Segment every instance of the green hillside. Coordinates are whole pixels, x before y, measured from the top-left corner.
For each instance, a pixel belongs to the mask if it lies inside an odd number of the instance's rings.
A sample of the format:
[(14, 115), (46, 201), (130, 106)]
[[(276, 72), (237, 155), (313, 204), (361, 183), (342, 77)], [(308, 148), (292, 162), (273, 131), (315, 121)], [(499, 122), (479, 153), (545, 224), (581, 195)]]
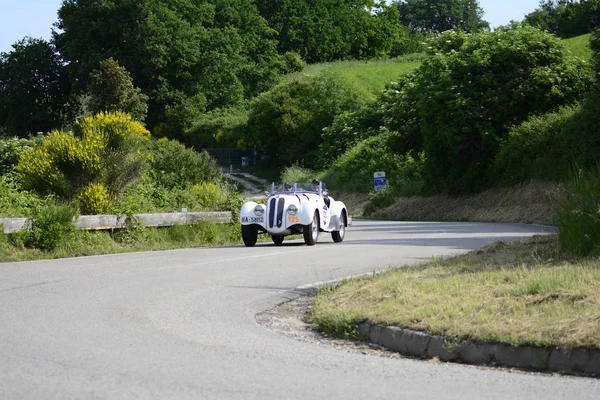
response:
[(308, 65), (301, 73), (302, 75), (313, 76), (319, 75), (325, 71), (338, 74), (347, 80), (361, 92), (364, 96), (370, 100), (375, 100), (376, 96), (382, 91), (389, 82), (395, 81), (398, 77), (411, 71), (420, 65), (419, 56), (415, 55), (401, 60), (373, 61), (343, 61), (328, 63), (321, 63)]
[(586, 34), (573, 38), (565, 39), (564, 42), (568, 49), (570, 49), (573, 54), (579, 57), (581, 57), (587, 60), (590, 60), (592, 56), (592, 51), (589, 46), (589, 42), (591, 34)]

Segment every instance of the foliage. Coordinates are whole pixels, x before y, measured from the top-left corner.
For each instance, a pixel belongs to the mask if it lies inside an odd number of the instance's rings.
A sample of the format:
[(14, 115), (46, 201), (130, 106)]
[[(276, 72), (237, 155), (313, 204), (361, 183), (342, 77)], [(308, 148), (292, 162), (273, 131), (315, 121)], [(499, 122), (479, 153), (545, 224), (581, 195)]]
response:
[(416, 155), (423, 149), (425, 153), (424, 177), (428, 191), (470, 192), (485, 188), (488, 170), (503, 138), (511, 127), (524, 121), (530, 116), (551, 111), (580, 99), (590, 82), (590, 76), (586, 62), (565, 53), (560, 41), (553, 36), (531, 27), (516, 24), (493, 32), (470, 35), (451, 31), (441, 34), (431, 45), (429, 58), (412, 74), (401, 79), (381, 96), (381, 118), (387, 128), (398, 133), (393, 145), (396, 151)]
[(360, 104), (360, 100), (354, 89), (336, 75), (326, 73), (313, 78), (304, 77), (280, 85), (259, 97), (251, 103), (248, 130), (251, 136), (249, 142), (255, 144), (263, 151), (271, 157), (271, 164), (275, 166), (284, 166), (294, 162), (311, 166), (315, 166), (318, 160), (317, 150), (321, 140), (321, 133), (324, 128), (330, 125), (335, 116), (343, 112), (357, 108)]
[(565, 192), (561, 199), (558, 199), (555, 219), (559, 232), (559, 242), (563, 249), (576, 255), (583, 256), (600, 254), (600, 211), (598, 203), (600, 196), (600, 166), (587, 170), (582, 170), (576, 164), (572, 171), (572, 175), (565, 188)]
[(286, 0), (275, 2), (268, 0), (257, 0), (256, 4), (260, 13), (278, 34), (278, 49), (281, 54), (291, 51), (299, 53), (303, 59), (310, 63), (353, 58), (368, 58), (389, 55), (392, 48), (408, 38), (404, 28), (400, 25), (397, 10), (383, 1), (363, 0), (318, 0), (310, 1)]
[(239, 147), (238, 143), (244, 134), (248, 118), (248, 108), (246, 104), (235, 107), (220, 109), (216, 109), (201, 115), (190, 129), (185, 132), (182, 141), (188, 146), (192, 146), (196, 148), (200, 148), (229, 147), (227, 148)]
[(302, 71), (306, 67), (306, 63), (302, 57), (298, 52), (292, 51), (288, 51), (283, 54), (284, 70), (285, 73), (290, 73)]
[(102, 184), (96, 183), (90, 183), (87, 187), (77, 194), (77, 198), (82, 214), (89, 215), (104, 214), (109, 210), (111, 203), (110, 195), (107, 190)]
[(91, 114), (96, 114), (102, 112), (121, 111), (130, 114), (135, 120), (144, 121), (147, 111), (147, 104), (148, 96), (141, 93), (140, 89), (134, 87), (130, 74), (116, 61), (111, 58), (101, 61), (98, 68), (90, 73), (87, 88), (89, 99), (87, 104), (88, 110)]
[(184, 188), (194, 184), (198, 184), (207, 181), (216, 181), (219, 175), (209, 154), (205, 152), (198, 152), (185, 146), (177, 141), (163, 138), (148, 143), (150, 154), (150, 167), (149, 174), (154, 183), (168, 190), (176, 188)]
[(133, 121), (129, 115), (118, 112), (116, 113), (101, 113), (95, 116), (81, 119), (75, 124), (73, 132), (54, 132), (36, 149), (21, 156), (17, 169), (21, 176), (24, 188), (33, 189), (43, 194), (51, 193), (68, 200), (73, 199), (85, 188), (92, 183), (102, 184), (112, 196), (117, 196), (128, 185), (139, 177), (144, 167), (144, 158), (138, 151), (140, 141), (147, 140), (149, 133), (139, 122)]
[(391, 187), (395, 188), (395, 193), (401, 193), (405, 195), (413, 195), (418, 193), (422, 190), (421, 171), (422, 162), (408, 155), (399, 155), (392, 152), (388, 146), (388, 135), (381, 135), (371, 137), (359, 143), (344, 154), (326, 171), (322, 177), (323, 181), (327, 182), (329, 188), (342, 191), (367, 193), (373, 189), (373, 173), (379, 171), (385, 171), (388, 183)]
[(59, 56), (52, 45), (41, 39), (26, 38), (12, 45), (14, 50), (8, 53), (0, 53), (0, 127), (3, 127), (8, 135), (24, 137), (39, 132), (48, 132), (61, 126), (64, 108), (68, 100), (70, 87), (67, 72)]
[(24, 233), (24, 240), (26, 247), (35, 248), (48, 251), (54, 249), (67, 239), (75, 230), (75, 228), (72, 222), (76, 214), (75, 208), (71, 205), (49, 205), (41, 209), (36, 217), (31, 231)]
[(20, 157), (23, 153), (31, 150), (39, 146), (45, 138), (45, 135), (38, 135), (27, 138), (14, 137), (3, 139), (0, 136), (0, 175), (2, 175), (12, 171), (17, 164)]
[(130, 72), (135, 85), (149, 97), (147, 123), (151, 129), (163, 122), (163, 132), (178, 136), (194, 122), (194, 118), (206, 109), (220, 108), (234, 105), (244, 98), (249, 98), (273, 86), (282, 63), (276, 51), (275, 33), (259, 15), (253, 0), (217, 0), (197, 1), (167, 0), (158, 2), (151, 0), (130, 0), (103, 2), (92, 0), (68, 0), (63, 2), (58, 14), (57, 32), (53, 38), (59, 50), (69, 62), (73, 75), (77, 82), (83, 82), (102, 60), (112, 58)]
[(45, 204), (46, 200), (41, 198), (36, 194), (22, 189), (15, 178), (14, 174), (0, 175), (0, 216), (7, 218), (28, 217), (32, 217)]
[(485, 30), (489, 30), (489, 24), (482, 19), (484, 13), (477, 0), (403, 0), (396, 3), (400, 16), (400, 20), (402, 24), (409, 27), (412, 32), (429, 33), (439, 33), (450, 30), (461, 30), (467, 32), (477, 32)]
[(579, 1), (565, 0), (541, 0), (538, 8), (525, 16), (525, 21), (533, 26), (553, 33), (560, 37), (565, 38), (573, 37), (591, 32), (595, 28), (600, 26), (600, 0), (583, 0)]
[(494, 175), (498, 182), (504, 184), (512, 184), (534, 180), (562, 180), (568, 178), (569, 166), (570, 162), (585, 153), (585, 143), (582, 139), (581, 131), (577, 129), (578, 121), (581, 117), (581, 106), (566, 106), (555, 112), (533, 117), (520, 125), (513, 127), (509, 133), (494, 161)]
[(361, 141), (379, 133), (379, 128), (381, 124), (374, 111), (374, 107), (370, 105), (361, 108), (355, 111), (350, 111), (337, 115), (334, 119), (331, 125), (323, 129), (322, 137), (322, 141), (319, 147), (319, 159), (321, 165), (326, 165), (332, 163), (349, 149)]

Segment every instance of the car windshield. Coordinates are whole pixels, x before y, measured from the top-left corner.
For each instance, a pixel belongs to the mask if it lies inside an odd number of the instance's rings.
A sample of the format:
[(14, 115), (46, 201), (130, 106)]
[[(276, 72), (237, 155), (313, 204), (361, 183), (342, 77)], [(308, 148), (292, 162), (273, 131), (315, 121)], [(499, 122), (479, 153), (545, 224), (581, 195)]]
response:
[(292, 193), (304, 193), (308, 192), (319, 193), (326, 188), (324, 183), (322, 182), (318, 185), (314, 185), (310, 183), (297, 183), (273, 183), (271, 189), (271, 194)]

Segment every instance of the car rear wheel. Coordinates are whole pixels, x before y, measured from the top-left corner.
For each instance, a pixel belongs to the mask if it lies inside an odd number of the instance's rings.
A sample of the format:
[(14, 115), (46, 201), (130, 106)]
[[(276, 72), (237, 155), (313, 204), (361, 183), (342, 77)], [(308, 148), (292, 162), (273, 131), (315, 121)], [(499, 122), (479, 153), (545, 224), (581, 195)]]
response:
[(272, 240), (275, 245), (281, 245), (284, 239), (284, 236), (278, 235), (272, 235)]
[(244, 243), (247, 247), (251, 247), (255, 245), (257, 240), (258, 230), (256, 226), (250, 225), (242, 225), (241, 229), (243, 241)]
[(318, 213), (316, 210), (312, 222), (309, 224), (304, 226), (303, 231), (305, 243), (310, 246), (315, 245), (318, 239), (319, 229), (319, 220)]
[(343, 241), (345, 236), (346, 224), (346, 216), (344, 212), (343, 211), (340, 217), (340, 221), (341, 225), (338, 231), (333, 231), (332, 233), (332, 237), (333, 241), (338, 243)]

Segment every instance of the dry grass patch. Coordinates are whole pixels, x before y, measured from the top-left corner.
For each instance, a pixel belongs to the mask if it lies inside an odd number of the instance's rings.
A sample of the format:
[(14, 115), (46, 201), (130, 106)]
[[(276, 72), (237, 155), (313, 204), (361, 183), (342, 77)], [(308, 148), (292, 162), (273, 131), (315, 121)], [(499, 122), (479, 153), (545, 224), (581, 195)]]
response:
[(311, 309), (310, 320), (320, 327), (345, 336), (351, 336), (357, 332), (350, 327), (362, 321), (391, 325), (443, 335), (452, 338), (520, 345), (539, 346), (600, 347), (600, 261), (591, 259), (574, 262), (558, 256), (556, 250), (556, 235), (550, 235), (509, 243), (497, 243), (462, 256), (394, 270), (366, 279), (354, 280), (337, 287), (321, 291)]
[(399, 198), (393, 205), (379, 210), (370, 216), (383, 219), (417, 221), (483, 221), (490, 222), (523, 223), (552, 224), (554, 213), (553, 207), (554, 201), (561, 192), (561, 185), (555, 183), (541, 182), (529, 182), (531, 183), (517, 185), (509, 188), (496, 188), (478, 194), (468, 195), (452, 195), (441, 194), (429, 197), (419, 197), (419, 196)]

